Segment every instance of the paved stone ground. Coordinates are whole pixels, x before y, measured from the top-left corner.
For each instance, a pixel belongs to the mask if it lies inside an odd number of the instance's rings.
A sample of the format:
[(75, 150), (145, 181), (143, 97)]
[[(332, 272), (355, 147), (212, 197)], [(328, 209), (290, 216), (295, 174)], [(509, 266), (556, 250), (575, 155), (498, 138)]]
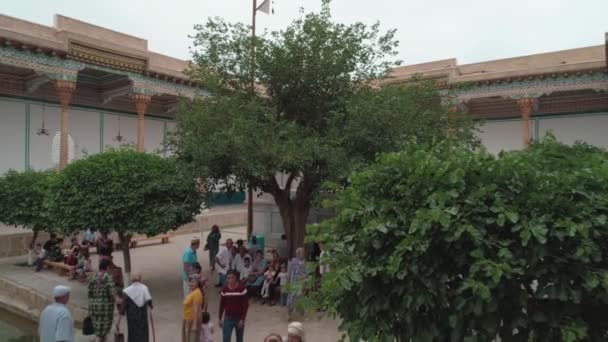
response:
[[(182, 294), (180, 273), (182, 253), (189, 243), (190, 235), (173, 236), (170, 243), (144, 246), (131, 250), (132, 269), (143, 274), (143, 281), (150, 289), (155, 306), (154, 315), (157, 341), (180, 341), (182, 309)], [(87, 307), (85, 285), (77, 282), (68, 282), (65, 277), (60, 277), (47, 270), (37, 273), (23, 267), (17, 267), (13, 265), (15, 258), (10, 263), (5, 261), (0, 267), (1, 276), (37, 292), (50, 295), (53, 287), (61, 283), (68, 283), (73, 289), (71, 303), (80, 307)], [(245, 341), (262, 341), (266, 335), (272, 332), (285, 335), (288, 322), (285, 308), (277, 306), (273, 307), (263, 306), (258, 303), (251, 303), (245, 330)], [(304, 321), (308, 341), (337, 341), (340, 335), (337, 330), (337, 321), (327, 318), (319, 320), (308, 320)], [(209, 285), (209, 309), (215, 326), (219, 302), (218, 290)], [(222, 229), (222, 242), (227, 238), (244, 238), (245, 227)], [(215, 282), (215, 275), (210, 275), (208, 254), (200, 248), (199, 261), (203, 266), (205, 274)], [(116, 252), (114, 256), (115, 262), (122, 266), (122, 252)], [(221, 341), (220, 331), (216, 331), (215, 341)], [(90, 339), (78, 337), (78, 341), (90, 341)], [(205, 241), (206, 231), (201, 237)], [(123, 330), (126, 330), (126, 325), (122, 322)], [(97, 265), (96, 256), (92, 262)]]

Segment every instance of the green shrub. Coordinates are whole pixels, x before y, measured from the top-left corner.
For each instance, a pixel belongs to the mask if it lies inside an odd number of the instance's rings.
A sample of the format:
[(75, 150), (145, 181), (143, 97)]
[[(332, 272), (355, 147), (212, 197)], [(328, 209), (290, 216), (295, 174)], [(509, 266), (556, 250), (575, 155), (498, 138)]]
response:
[(128, 243), (133, 234), (157, 235), (176, 228), (191, 221), (200, 210), (203, 199), (194, 179), (187, 175), (174, 159), (168, 159), (127, 149), (109, 151), (91, 156), (85, 159), (72, 162), (55, 177), (50, 187), (46, 202), (53, 223), (56, 228), (68, 233), (76, 232), (91, 228), (118, 232), (123, 247), (126, 273), (130, 271), (130, 258)]
[(0, 221), (6, 225), (19, 226), (33, 230), (34, 234), (30, 242), (30, 249), (33, 249), (39, 231), (50, 231), (50, 227), (47, 213), (43, 205), (46, 192), (49, 184), (50, 178), (54, 175), (54, 171), (39, 171), (29, 170), (21, 172), (10, 170), (0, 178)]
[(504, 341), (607, 341), (608, 333), (608, 154), (603, 150), (582, 144), (566, 146), (548, 138), (523, 151), (506, 153), (496, 157), (443, 143), (432, 147), (411, 145), (405, 152), (382, 155), (374, 166), (351, 176), (351, 186), (339, 193), (333, 203), (338, 217), (310, 230), (328, 244), (328, 256), (323, 260), (332, 270), (324, 279), (317, 299), (325, 308), (343, 319), (342, 328), (352, 340), (383, 341), (492, 341), (497, 335)]

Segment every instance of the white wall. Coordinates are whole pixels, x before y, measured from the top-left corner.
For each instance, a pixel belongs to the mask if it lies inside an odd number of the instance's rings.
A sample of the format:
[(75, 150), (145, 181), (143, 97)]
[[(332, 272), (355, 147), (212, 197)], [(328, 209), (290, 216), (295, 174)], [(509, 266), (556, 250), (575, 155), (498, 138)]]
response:
[(86, 156), (86, 154), (92, 155), (101, 151), (99, 124), (100, 126), (100, 113), (95, 111), (79, 110), (74, 109), (70, 111), (70, 130), (75, 146), (75, 150), (74, 159), (80, 159)]
[(146, 152), (151, 153), (155, 153), (160, 152), (162, 155), (162, 145), (164, 137), (164, 121), (151, 119), (146, 119), (144, 123), (145, 136), (144, 141), (144, 147)]
[(543, 118), (538, 120), (539, 130), (539, 138), (544, 137), (547, 132), (551, 132), (561, 141), (568, 144), (572, 144), (578, 140), (581, 140), (593, 145), (608, 148), (608, 113), (602, 113), (604, 114), (569, 117)]
[[(522, 120), (509, 120), (507, 121), (487, 121), (479, 127), (480, 132), (477, 134), (483, 144), (491, 154), (496, 154), (503, 150), (506, 151), (519, 149), (523, 148), (522, 127)], [(531, 132), (534, 132), (534, 122), (530, 121)]]
[[(60, 131), (60, 107), (56, 104), (46, 104), (30, 101), (0, 98), (0, 175), (10, 169), (24, 170), (29, 162), (29, 167), (38, 170), (56, 167), (52, 160), (52, 144), (54, 135)], [(69, 125), (70, 133), (75, 145), (74, 159), (79, 159), (85, 156), (83, 150), (90, 155), (101, 151), (102, 147), (111, 146), (117, 147), (122, 144), (130, 143), (135, 145), (137, 138), (137, 119), (135, 115), (120, 114), (120, 122), (121, 134), (124, 138), (121, 144), (115, 140), (118, 131), (118, 120), (119, 114), (95, 110), (71, 107), (69, 115), (70, 121)], [(169, 128), (176, 127), (174, 122), (153, 118), (145, 120), (145, 148), (147, 152), (152, 153), (161, 149), (164, 138), (165, 122)], [(43, 116), (45, 120), (45, 127), (50, 135), (38, 135), (37, 131), (41, 128)], [(29, 151), (26, 151), (27, 138), (29, 134)], [(29, 105), (29, 131), (28, 126), (27, 114)], [(103, 131), (100, 125), (103, 120)], [(26, 160), (29, 152), (29, 161)]]
[[(118, 147), (127, 144), (137, 144), (137, 120), (135, 116), (131, 116), (112, 114), (103, 112), (103, 117), (104, 125), (103, 132), (104, 136), (103, 137), (104, 149), (109, 146), (112, 147)], [(123, 138), (121, 142), (116, 140), (119, 130), (120, 127), (120, 134)]]
[[(42, 170), (51, 168), (56, 166), (52, 159), (52, 144), (55, 134), (60, 131), (60, 109), (54, 105), (46, 105), (30, 103), (30, 128), (29, 132), (30, 140), (29, 163), (30, 168), (37, 170)], [(37, 132), (42, 126), (43, 117), (45, 122), (45, 127), (48, 131), (49, 135), (38, 135)]]
[(0, 174), (4, 173), (10, 169), (21, 170), (25, 169), (25, 156), (26, 104), (17, 102), (0, 100)]

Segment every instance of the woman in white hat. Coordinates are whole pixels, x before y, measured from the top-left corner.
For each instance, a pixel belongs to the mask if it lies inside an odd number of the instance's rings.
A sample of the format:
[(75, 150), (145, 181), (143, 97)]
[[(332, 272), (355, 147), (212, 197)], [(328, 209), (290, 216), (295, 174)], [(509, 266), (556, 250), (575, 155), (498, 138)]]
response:
[(291, 322), (288, 326), (288, 335), (286, 341), (289, 342), (305, 342), (305, 337), (303, 324), (299, 322)]

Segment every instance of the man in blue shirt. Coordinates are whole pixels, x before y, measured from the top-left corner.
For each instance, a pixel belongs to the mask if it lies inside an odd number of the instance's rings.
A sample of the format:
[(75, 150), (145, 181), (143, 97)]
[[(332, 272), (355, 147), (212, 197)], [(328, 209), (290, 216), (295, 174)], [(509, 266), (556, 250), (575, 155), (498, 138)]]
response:
[(54, 288), (53, 295), (55, 303), (51, 304), (44, 309), (40, 315), (39, 330), (40, 342), (74, 342), (73, 320), (71, 315), (66, 306), (69, 300), (70, 294), (70, 288), (66, 286), (60, 285)]
[(194, 272), (193, 266), (198, 262), (197, 254), (197, 250), (200, 246), (200, 241), (198, 237), (192, 237), (190, 245), (185, 251), (182, 258), (183, 266), (182, 278), (184, 298), (190, 293), (189, 282), (188, 280), (190, 275)]

